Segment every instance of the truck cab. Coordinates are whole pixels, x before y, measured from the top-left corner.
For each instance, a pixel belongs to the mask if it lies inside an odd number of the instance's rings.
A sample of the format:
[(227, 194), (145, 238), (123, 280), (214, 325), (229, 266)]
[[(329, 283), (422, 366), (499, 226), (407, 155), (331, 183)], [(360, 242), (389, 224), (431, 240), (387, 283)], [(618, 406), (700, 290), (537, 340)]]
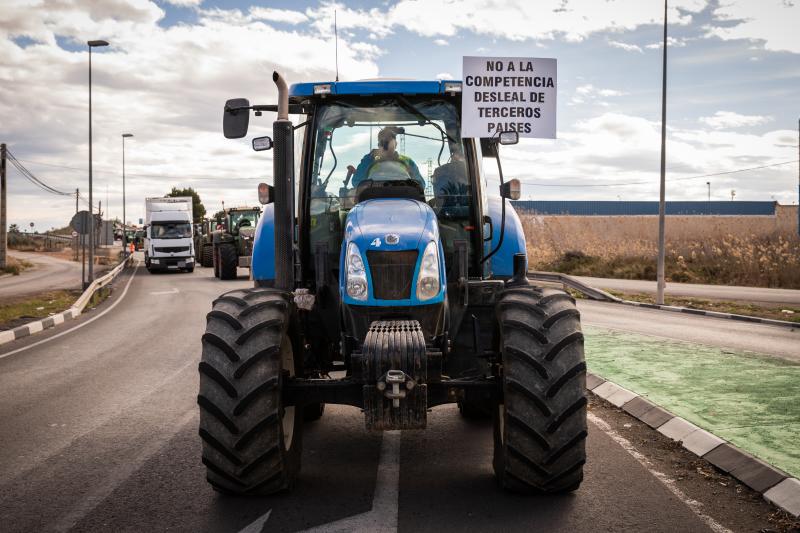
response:
[(163, 198), (146, 198), (146, 220), (144, 250), (146, 267), (151, 273), (156, 271), (177, 270), (193, 272), (195, 264), (195, 252), (193, 238), (192, 198), (188, 197), (167, 197)]

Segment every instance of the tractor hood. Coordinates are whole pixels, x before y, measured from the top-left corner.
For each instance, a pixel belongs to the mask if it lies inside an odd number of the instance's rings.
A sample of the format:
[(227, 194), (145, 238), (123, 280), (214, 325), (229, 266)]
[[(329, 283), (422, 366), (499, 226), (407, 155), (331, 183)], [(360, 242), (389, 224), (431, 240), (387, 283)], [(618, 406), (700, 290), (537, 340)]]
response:
[(418, 249), (421, 242), (438, 241), (439, 237), (435, 213), (427, 204), (415, 200), (405, 199), (374, 199), (359, 203), (352, 209), (347, 218), (345, 237), (347, 242), (354, 241), (363, 252), (369, 249), (388, 251)]

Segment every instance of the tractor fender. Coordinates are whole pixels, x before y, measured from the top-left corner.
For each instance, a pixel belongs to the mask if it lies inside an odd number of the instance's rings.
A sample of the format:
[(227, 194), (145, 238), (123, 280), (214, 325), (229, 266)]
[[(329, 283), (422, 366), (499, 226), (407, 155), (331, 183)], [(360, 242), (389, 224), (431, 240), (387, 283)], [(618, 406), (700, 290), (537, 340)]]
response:
[[(522, 253), (527, 254), (526, 241), (523, 228), (519, 217), (511, 202), (506, 202), (505, 232), (501, 248), (490, 260), (492, 277), (509, 277), (513, 275), (513, 259), (515, 254)], [(495, 249), (498, 243), (500, 235), (500, 226), (502, 218), (502, 205), (503, 199), (498, 196), (490, 196), (489, 201), (489, 213), (493, 226), (491, 250)]]
[(257, 225), (254, 238), (251, 269), (252, 273), (252, 277), (256, 284), (262, 286), (274, 283), (275, 275), (275, 256), (274, 233), (274, 204), (266, 204), (264, 208)]

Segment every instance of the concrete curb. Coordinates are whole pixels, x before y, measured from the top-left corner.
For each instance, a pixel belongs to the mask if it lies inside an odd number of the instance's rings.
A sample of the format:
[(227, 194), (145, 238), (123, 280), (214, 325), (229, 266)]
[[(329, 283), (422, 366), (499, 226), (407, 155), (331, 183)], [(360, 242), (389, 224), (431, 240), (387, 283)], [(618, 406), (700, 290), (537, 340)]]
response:
[(800, 517), (800, 480), (792, 477), (780, 470), (750, 455), (724, 440), (669, 412), (637, 394), (591, 373), (587, 373), (586, 382), (587, 389), (594, 395), (611, 403), (666, 436), (680, 443), (685, 449), (706, 460), (723, 472), (731, 475), (744, 484), (763, 495), (766, 500), (796, 517)]
[(760, 323), (800, 329), (800, 323), (780, 320), (763, 318), (750, 316), (689, 308), (674, 306), (662, 305), (638, 302), (626, 300), (622, 300), (617, 303), (639, 307), (697, 315), (736, 320), (754, 323)]
[(584, 294), (594, 300), (605, 301), (638, 307), (720, 318), (788, 327), (795, 329), (800, 329), (800, 323), (735, 314), (673, 306), (645, 303), (621, 299), (607, 292), (588, 285), (568, 275), (558, 273), (534, 271), (528, 271), (527, 275), (528, 279), (560, 283)]
[(56, 326), (68, 320), (74, 319), (80, 316), (94, 292), (111, 282), (122, 271), (126, 264), (132, 261), (132, 255), (129, 259), (121, 261), (116, 267), (100, 278), (96, 279), (82, 294), (76, 301), (70, 309), (48, 317), (22, 325), (10, 330), (0, 331), (0, 345), (12, 342), (18, 339), (38, 333), (42, 331)]

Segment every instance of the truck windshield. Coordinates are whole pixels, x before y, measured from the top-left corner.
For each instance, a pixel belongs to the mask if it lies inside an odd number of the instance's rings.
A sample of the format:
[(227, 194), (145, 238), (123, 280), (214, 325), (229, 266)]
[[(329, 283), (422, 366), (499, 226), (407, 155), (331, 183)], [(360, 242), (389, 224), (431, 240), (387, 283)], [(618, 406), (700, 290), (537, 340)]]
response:
[(151, 225), (151, 238), (156, 239), (174, 239), (187, 238), (192, 237), (191, 224), (182, 222), (153, 222)]
[(351, 105), (345, 102), (327, 104), (320, 111), (315, 133), (315, 149), (311, 180), (312, 212), (322, 210), (330, 211), (351, 206), (359, 186), (366, 181), (401, 181), (419, 185), (427, 202), (441, 218), (469, 218), (470, 186), (460, 134), (458, 110), (453, 103), (443, 100), (410, 104), (404, 100), (389, 98), (370, 105)]

